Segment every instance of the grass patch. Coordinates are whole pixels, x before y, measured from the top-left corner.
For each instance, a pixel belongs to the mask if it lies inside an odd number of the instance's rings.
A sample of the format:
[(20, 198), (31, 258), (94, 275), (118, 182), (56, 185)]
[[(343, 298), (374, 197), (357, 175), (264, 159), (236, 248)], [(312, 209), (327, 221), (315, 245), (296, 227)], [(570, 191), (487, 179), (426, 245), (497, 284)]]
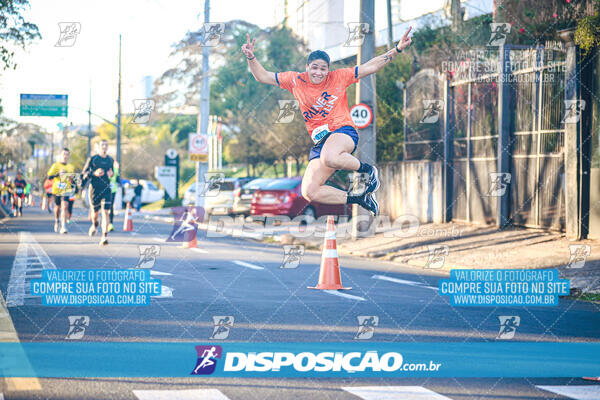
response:
[(181, 205), (181, 199), (172, 199), (165, 201), (164, 199), (156, 202), (144, 205), (141, 209), (147, 211), (156, 211), (165, 208), (169, 208), (179, 206)]
[(570, 299), (582, 301), (596, 302), (600, 302), (600, 293), (584, 293), (579, 295), (573, 296), (569, 296)]

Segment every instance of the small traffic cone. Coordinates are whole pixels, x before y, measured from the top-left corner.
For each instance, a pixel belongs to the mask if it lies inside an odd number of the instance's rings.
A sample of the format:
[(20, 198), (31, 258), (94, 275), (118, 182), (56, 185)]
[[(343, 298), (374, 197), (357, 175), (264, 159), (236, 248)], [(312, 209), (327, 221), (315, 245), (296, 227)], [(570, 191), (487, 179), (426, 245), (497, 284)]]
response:
[(47, 201), (47, 196), (44, 195), (43, 200), (42, 198), (41, 208), (42, 210), (46, 210), (47, 209), (47, 205), (48, 199)]
[(310, 289), (337, 290), (348, 290), (353, 288), (349, 287), (346, 288), (342, 286), (336, 243), (336, 237), (334, 217), (330, 215), (327, 218), (327, 225), (320, 269), (319, 281), (316, 287), (307, 287)]
[(34, 207), (35, 205), (35, 196), (32, 195), (31, 198), (31, 202), (30, 206)]
[(197, 237), (196, 232), (194, 232), (193, 237), (191, 241), (184, 241), (180, 247), (181, 248), (198, 248), (197, 243)]
[(124, 222), (123, 225), (123, 232), (129, 232), (133, 231), (133, 223), (131, 217), (131, 211), (128, 203), (127, 205)]

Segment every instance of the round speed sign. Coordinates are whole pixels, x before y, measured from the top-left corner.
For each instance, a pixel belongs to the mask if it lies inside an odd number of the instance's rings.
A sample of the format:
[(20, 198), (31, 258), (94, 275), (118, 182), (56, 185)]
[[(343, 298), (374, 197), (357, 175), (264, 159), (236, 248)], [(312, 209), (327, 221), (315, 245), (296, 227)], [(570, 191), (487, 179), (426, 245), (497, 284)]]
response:
[(369, 126), (373, 119), (373, 113), (370, 107), (362, 102), (351, 107), (350, 111), (351, 117), (354, 123), (358, 129), (363, 129)]
[(199, 134), (195, 134), (191, 139), (191, 144), (190, 142), (192, 152), (195, 153), (203, 153), (207, 152), (207, 150), (208, 144), (205, 135)]

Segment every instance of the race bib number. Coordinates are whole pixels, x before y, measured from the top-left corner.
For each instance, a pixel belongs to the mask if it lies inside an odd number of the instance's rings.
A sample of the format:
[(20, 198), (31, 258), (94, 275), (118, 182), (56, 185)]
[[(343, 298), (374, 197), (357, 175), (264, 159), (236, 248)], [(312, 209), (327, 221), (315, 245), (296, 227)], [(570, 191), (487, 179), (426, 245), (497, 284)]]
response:
[(316, 146), (328, 133), (330, 133), (329, 129), (328, 124), (326, 124), (313, 129), (313, 130), (311, 134), (311, 138)]
[(67, 183), (65, 182), (59, 182), (57, 185), (57, 189), (61, 190), (65, 190), (67, 187)]
[(18, 187), (17, 189), (16, 187), (16, 193), (18, 194), (22, 194), (23, 192), (23, 188)]

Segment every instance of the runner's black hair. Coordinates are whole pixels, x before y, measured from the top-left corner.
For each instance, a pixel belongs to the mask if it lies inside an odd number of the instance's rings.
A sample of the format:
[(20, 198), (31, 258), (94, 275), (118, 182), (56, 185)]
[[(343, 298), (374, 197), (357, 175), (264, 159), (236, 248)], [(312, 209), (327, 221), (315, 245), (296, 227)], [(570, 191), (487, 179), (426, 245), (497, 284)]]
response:
[(329, 68), (330, 62), (330, 58), (327, 53), (321, 50), (316, 50), (309, 54), (307, 61), (307, 65), (310, 65), (311, 62), (319, 59), (325, 61)]

